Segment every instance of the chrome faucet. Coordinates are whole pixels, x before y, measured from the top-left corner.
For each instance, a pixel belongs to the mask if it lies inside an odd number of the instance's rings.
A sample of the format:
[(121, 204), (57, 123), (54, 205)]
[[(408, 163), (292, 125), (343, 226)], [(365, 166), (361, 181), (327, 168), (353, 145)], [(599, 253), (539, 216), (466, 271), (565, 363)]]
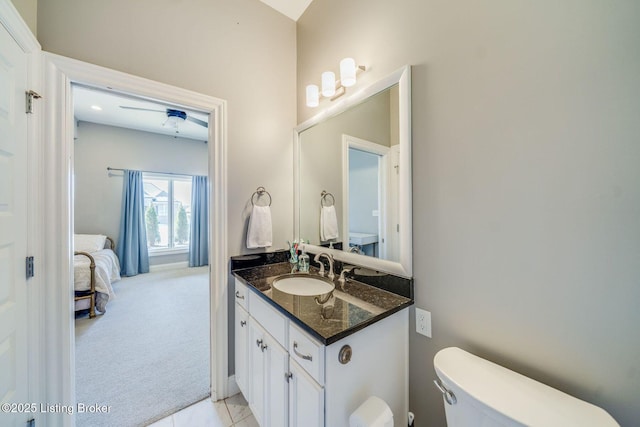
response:
[(324, 264), (319, 260), (321, 256), (325, 256), (327, 259), (329, 263), (329, 272), (327, 277), (331, 280), (333, 280), (335, 276), (334, 273), (334, 260), (332, 256), (332, 255), (323, 252), (318, 254), (314, 257), (314, 262), (318, 263), (320, 265), (319, 274), (323, 277), (325, 273)]

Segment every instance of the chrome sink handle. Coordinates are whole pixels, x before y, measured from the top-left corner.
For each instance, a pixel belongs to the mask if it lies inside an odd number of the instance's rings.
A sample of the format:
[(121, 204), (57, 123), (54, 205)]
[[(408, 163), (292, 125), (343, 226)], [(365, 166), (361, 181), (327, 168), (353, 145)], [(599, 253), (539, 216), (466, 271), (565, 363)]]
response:
[(314, 262), (318, 263), (320, 265), (319, 274), (319, 275), (324, 277), (325, 272), (324, 265), (320, 260), (320, 257), (323, 256), (327, 258), (329, 265), (329, 272), (327, 277), (331, 280), (335, 279), (334, 270), (334, 260), (332, 256), (332, 255), (323, 252), (318, 254), (314, 257)]
[(338, 281), (341, 286), (342, 289), (344, 289), (344, 286), (347, 279), (345, 276), (346, 273), (350, 272), (354, 269), (358, 267), (356, 266), (350, 266), (348, 267), (343, 267), (340, 274)]

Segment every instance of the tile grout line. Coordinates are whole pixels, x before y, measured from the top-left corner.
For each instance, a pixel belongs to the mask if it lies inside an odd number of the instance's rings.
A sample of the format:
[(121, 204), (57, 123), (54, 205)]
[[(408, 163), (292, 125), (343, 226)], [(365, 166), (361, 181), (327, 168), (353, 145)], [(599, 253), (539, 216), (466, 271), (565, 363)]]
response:
[(236, 424), (235, 423), (232, 416), (229, 408), (228, 407), (227, 400), (229, 399), (228, 397), (224, 399), (224, 403), (225, 409), (226, 409), (229, 416), (230, 421), (231, 419), (231, 423), (230, 427), (232, 427)]

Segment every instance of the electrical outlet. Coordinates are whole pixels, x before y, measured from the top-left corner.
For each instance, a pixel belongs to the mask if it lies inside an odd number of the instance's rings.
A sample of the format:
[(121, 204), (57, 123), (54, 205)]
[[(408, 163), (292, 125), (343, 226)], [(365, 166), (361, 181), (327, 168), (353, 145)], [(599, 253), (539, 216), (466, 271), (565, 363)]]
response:
[(431, 321), (431, 312), (417, 308), (415, 309), (416, 316), (416, 332), (431, 338), (432, 334)]

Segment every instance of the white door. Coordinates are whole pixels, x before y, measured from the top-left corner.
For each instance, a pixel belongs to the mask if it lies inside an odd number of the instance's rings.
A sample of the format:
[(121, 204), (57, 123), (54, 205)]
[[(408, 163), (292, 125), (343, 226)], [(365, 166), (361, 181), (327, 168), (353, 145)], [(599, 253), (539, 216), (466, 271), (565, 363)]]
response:
[(269, 334), (265, 334), (265, 371), (266, 375), (265, 392), (265, 427), (288, 427), (288, 388), (289, 386), (287, 377), (289, 356), (286, 350)]
[(289, 423), (290, 427), (324, 427), (324, 389), (294, 361), (290, 359), (290, 370), (291, 376), (290, 380), (289, 419)]
[(249, 366), (248, 348), (249, 338), (249, 328), (248, 323), (249, 315), (239, 304), (235, 304), (235, 317), (236, 321), (235, 328), (235, 379), (239, 388), (247, 400), (250, 401), (249, 386), (248, 388)]
[(388, 155), (387, 168), (386, 205), (387, 209), (386, 228), (386, 254), (385, 259), (396, 260), (400, 260), (400, 243), (399, 232), (400, 228), (399, 219), (399, 161), (400, 149), (398, 144), (390, 148)]
[(249, 317), (249, 347), (248, 351), (249, 357), (250, 373), (249, 382), (250, 396), (249, 405), (252, 412), (257, 421), (260, 426), (264, 426), (264, 412), (265, 380), (264, 357), (264, 352), (263, 348), (265, 344), (264, 340), (265, 332), (255, 320)]
[[(27, 79), (27, 57), (2, 25), (0, 25), (0, 403), (7, 404), (24, 404), (28, 402), (27, 353), (27, 295), (25, 269), (25, 259), (27, 255), (27, 199), (26, 194), (27, 184), (27, 120), (24, 108)], [(22, 426), (31, 417), (29, 413), (19, 412), (8, 412), (5, 404), (0, 410), (0, 426)]]

